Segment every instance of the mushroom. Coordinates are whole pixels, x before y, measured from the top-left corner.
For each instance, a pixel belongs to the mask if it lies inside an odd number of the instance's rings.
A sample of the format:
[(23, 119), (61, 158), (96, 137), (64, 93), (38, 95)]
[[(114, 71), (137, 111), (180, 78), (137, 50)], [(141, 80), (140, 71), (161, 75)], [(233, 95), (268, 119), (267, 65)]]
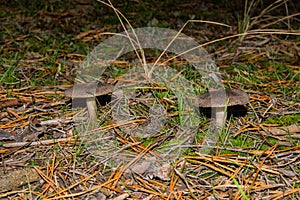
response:
[(92, 124), (96, 123), (97, 120), (96, 113), (97, 108), (96, 103), (96, 97), (106, 95), (112, 93), (113, 91), (114, 86), (110, 84), (103, 83), (97, 82), (89, 82), (91, 83), (87, 83), (77, 84), (75, 85), (71, 88), (67, 89), (64, 93), (66, 97), (78, 99), (86, 99), (86, 104), (88, 109), (89, 119)]
[(224, 124), (227, 117), (227, 106), (229, 107), (243, 105), (247, 104), (249, 102), (249, 98), (248, 94), (240, 90), (232, 89), (227, 89), (225, 90), (212, 90), (207, 92), (203, 94), (198, 97), (198, 106), (201, 108), (207, 108), (205, 109), (211, 108), (212, 114), (212, 118), (214, 118), (216, 123), (216, 127), (222, 128)]

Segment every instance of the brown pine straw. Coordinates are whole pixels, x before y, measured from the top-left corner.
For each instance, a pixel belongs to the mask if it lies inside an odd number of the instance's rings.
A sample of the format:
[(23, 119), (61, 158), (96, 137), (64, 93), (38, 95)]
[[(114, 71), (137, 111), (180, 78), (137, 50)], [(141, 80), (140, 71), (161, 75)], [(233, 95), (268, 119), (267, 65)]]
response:
[[(97, 171), (92, 174), (88, 176), (87, 176), (81, 180), (72, 185), (67, 188), (61, 190), (53, 194), (48, 196), (47, 198), (56, 199), (72, 197), (80, 196), (81, 195), (86, 194), (99, 189), (108, 185), (112, 182), (116, 180), (117, 179), (112, 179), (102, 184), (97, 185), (94, 187), (86, 190), (82, 192), (74, 193), (65, 195), (61, 195), (61, 194), (66, 192), (66, 191), (70, 190), (78, 185), (82, 184), (86, 181), (97, 175), (99, 172), (98, 173)], [(124, 193), (120, 191), (119, 191), (117, 192)], [(112, 189), (109, 187), (108, 187), (108, 188)]]
[[(170, 187), (169, 185), (170, 193), (172, 193), (173, 192), (176, 185), (179, 179), (179, 176), (175, 173), (174, 172), (171, 174), (170, 183)], [(177, 166), (178, 164), (178, 160), (177, 163), (174, 165)]]
[[(17, 127), (26, 127), (31, 122), (27, 119), (35, 117), (46, 116), (57, 114), (62, 112), (61, 110), (51, 111), (43, 111), (43, 109), (63, 105), (66, 103), (61, 101), (53, 102), (52, 98), (47, 97), (46, 95), (61, 95), (64, 93), (60, 91), (46, 91), (38, 89), (30, 91), (35, 88), (31, 85), (30, 87), (26, 87), (14, 89), (10, 89), (3, 91), (4, 97), (0, 101), (0, 105), (1, 107), (1, 102), (5, 102), (7, 100), (11, 101), (15, 100), (19, 101), (24, 105), (24, 109), (17, 112), (11, 109), (7, 109), (7, 113), (9, 113), (14, 118), (9, 120), (4, 124), (0, 124), (0, 129), (11, 129)], [(45, 103), (35, 108), (27, 106), (36, 103)], [(6, 93), (8, 93), (12, 96), (15, 98), (6, 98)], [(37, 114), (32, 112), (38, 109), (42, 109)], [(48, 88), (58, 87), (56, 86), (50, 86)], [(46, 88), (48, 87), (43, 87)]]
[[(244, 153), (252, 154), (260, 158), (264, 157), (262, 161), (254, 162), (240, 159), (236, 154), (218, 155), (218, 153), (214, 156), (198, 154), (195, 156), (187, 156), (186, 161), (192, 163), (201, 164), (205, 163), (206, 166), (214, 170), (219, 169), (221, 173), (229, 178), (224, 184), (212, 187), (214, 189), (238, 188), (236, 185), (229, 185), (231, 180), (235, 177), (239, 178), (242, 190), (247, 192), (258, 191), (270, 188), (282, 187), (285, 184), (276, 184), (268, 185), (262, 182), (259, 182), (258, 177), (260, 172), (266, 172), (277, 175), (281, 172), (277, 170), (279, 166), (288, 166), (292, 161), (275, 166), (269, 166), (266, 162), (271, 156), (275, 158), (277, 154), (285, 152), (288, 153), (300, 149), (300, 145), (282, 150), (275, 150), (277, 146), (272, 146), (265, 150), (243, 150)], [(75, 187), (79, 185), (86, 185), (86, 181), (96, 176), (97, 172), (91, 175), (80, 179), (80, 182), (63, 189), (61, 185), (57, 186), (55, 184), (54, 172), (59, 173), (67, 168), (58, 168), (62, 160), (57, 160), (55, 152), (52, 158), (52, 163), (46, 166), (46, 172), (39, 168), (43, 175), (41, 175), (45, 181), (45, 187), (42, 192), (46, 195), (53, 192), (50, 196), (44, 198), (62, 199), (76, 197), (95, 190), (94, 188), (81, 192), (70, 194)], [(175, 170), (172, 174), (169, 188), (170, 194), (162, 194), (156, 190), (155, 185), (166, 189), (167, 185), (154, 180), (145, 180), (140, 177), (136, 177), (137, 182), (142, 185), (126, 186), (155, 195), (164, 199), (184, 199), (191, 199), (188, 197), (182, 197), (184, 193), (175, 187), (180, 178), (186, 183), (186, 178), (180, 170)], [(261, 29), (255, 30), (249, 30), (255, 25), (263, 28), (297, 15), (291, 15), (268, 22), (270, 21), (266, 21), (260, 22), (260, 20), (269, 19), (261, 16), (255, 17), (253, 22), (250, 21), (249, 29), (245, 29), (245, 33), (230, 36), (209, 42), (200, 46), (205, 46), (220, 41), (242, 36), (243, 40), (249, 35), (282, 34), (299, 36), (299, 32), (290, 32), (283, 30), (266, 30)], [(42, 90), (34, 90), (32, 96), (29, 91), (34, 87), (28, 87), (12, 90), (8, 90), (14, 95), (25, 102), (30, 104), (36, 102), (51, 102), (51, 98), (44, 96), (52, 94)], [(25, 113), (27, 117), (23, 118), (23, 113), (12, 110), (8, 111), (12, 122), (6, 127), (1, 127), (6, 129), (18, 126), (28, 126), (29, 122), (30, 116), (44, 116), (44, 113), (50, 114), (47, 112), (40, 112), (35, 115), (31, 115), (33, 109), (26, 109)], [(120, 170), (116, 170), (106, 182), (101, 184), (95, 183), (96, 189), (104, 187), (122, 194), (123, 192), (115, 188), (125, 169), (118, 165), (117, 169), (121, 168)], [(151, 148), (140, 145), (134, 137), (127, 139), (118, 134), (122, 143), (127, 144), (133, 149), (141, 155), (146, 152), (152, 153)], [(244, 124), (236, 134), (237, 135), (245, 132), (264, 131), (264, 127), (271, 126), (267, 124), (252, 123), (242, 119)], [(266, 114), (271, 109), (279, 111), (273, 104), (268, 102), (273, 99), (266, 95), (252, 95), (251, 102), (257, 101), (266, 106), (264, 113)], [(279, 191), (275, 191), (269, 198), (274, 199), (281, 199), (287, 196), (300, 191), (300, 188), (291, 188), (283, 192)], [(85, 37), (86, 41), (94, 37), (97, 38), (101, 37), (103, 31), (107, 31), (107, 29), (79, 33), (78, 37)], [(243, 55), (254, 55), (249, 60), (256, 61), (263, 58), (268, 52), (264, 51), (260, 52), (254, 50), (243, 51)], [(249, 79), (245, 78), (246, 82), (262, 87), (267, 87), (271, 84), (278, 85), (282, 85), (288, 83), (287, 81), (271, 81), (268, 83), (255, 83)], [(243, 176), (237, 177), (243, 168), (247, 168), (254, 169), (254, 175), (251, 179)], [(111, 129), (118, 130), (119, 124), (115, 124), (106, 126), (106, 130)], [(20, 60), (24, 62), (35, 62), (45, 60), (43, 59), (36, 59)], [(212, 191), (206, 192), (200, 199), (204, 199), (212, 195)], [(236, 191), (234, 195), (235, 198), (241, 198), (240, 192)], [(31, 143), (36, 145), (43, 144), (54, 144), (43, 141), (39, 143)], [(36, 192), (25, 190), (23, 191), (14, 191), (13, 193), (18, 192), (23, 193)], [(26, 35), (14, 39), (22, 40), (30, 35)], [(295, 72), (299, 72), (299, 66), (294, 66)], [(74, 139), (66, 139), (64, 142), (74, 142)], [(195, 191), (186, 184), (190, 193)], [(180, 31), (189, 23), (197, 20), (191, 20), (186, 23)], [(252, 94), (262, 94), (258, 91), (251, 91)], [(227, 166), (234, 165), (238, 169), (232, 169)], [(6, 45), (14, 41), (14, 40), (7, 40)], [(4, 89), (0, 96), (6, 96)], [(232, 45), (240, 45), (236, 42), (232, 42)], [(235, 82), (233, 83), (242, 86), (242, 83)], [(268, 77), (261, 76), (260, 79), (266, 79)], [(223, 49), (223, 52), (228, 52), (228, 49)], [(277, 91), (273, 88), (268, 91)], [(45, 68), (40, 67), (40, 70), (45, 70)], [(63, 94), (59, 91), (56, 95)], [(65, 181), (68, 176), (63, 176)], [(235, 54), (227, 54), (232, 57)], [(51, 114), (57, 114), (61, 111), (55, 113), (51, 112)], [(72, 113), (64, 116), (72, 116)], [(77, 56), (84, 57), (84, 56), (77, 54)], [(27, 95), (21, 92), (26, 91)], [(257, 135), (263, 133), (253, 133)], [(138, 155), (135, 159), (139, 160)], [(298, 83), (293, 83), (294, 86)], [(26, 64), (23, 66), (30, 66)], [(62, 144), (63, 141), (59, 140)], [(71, 56), (71, 54), (66, 55)]]
[[(260, 170), (274, 174), (275, 174), (279, 175), (280, 173), (275, 169), (273, 169), (266, 165), (261, 165), (257, 163), (251, 163), (248, 161), (239, 160), (235, 159), (227, 159), (220, 156), (215, 156), (205, 155), (200, 154), (200, 156), (186, 156), (187, 161), (191, 162), (192, 163), (204, 165), (216, 171), (229, 177), (234, 177), (235, 170), (233, 170), (222, 164), (221, 163), (234, 165), (247, 167), (251, 168), (255, 168), (259, 167)], [(275, 152), (275, 151), (270, 152), (270, 150), (268, 149), (262, 152), (260, 151), (254, 151), (256, 150), (249, 151), (249, 153), (259, 155), (259, 156), (267, 154), (268, 155)], [(212, 164), (206, 163), (207, 162), (207, 161), (213, 163)], [(229, 173), (232, 172), (233, 174)]]
[(113, 187), (116, 187), (117, 184), (119, 179), (120, 179), (123, 174), (127, 168), (134, 164), (135, 163), (147, 153), (154, 147), (158, 144), (153, 143), (155, 144), (150, 144), (141, 152), (133, 159), (124, 166), (119, 170), (116, 173), (113, 179), (114, 179), (116, 180), (112, 183)]
[[(138, 153), (142, 151), (138, 150), (140, 149), (144, 151), (146, 151), (147, 147), (146, 147), (139, 142), (134, 136), (130, 136), (130, 138), (133, 142), (133, 143), (128, 141), (127, 139), (123, 137), (119, 130), (114, 128), (115, 131), (120, 138), (121, 138), (120, 141), (121, 142), (124, 144), (129, 144), (133, 151), (138, 152)], [(149, 153), (158, 158), (161, 158), (161, 156), (153, 151), (149, 150), (148, 151)]]
[(297, 194), (295, 193), (300, 192), (300, 188), (293, 188), (291, 189), (286, 191), (280, 192), (282, 191), (277, 191), (277, 194), (272, 195), (269, 197), (273, 200), (280, 200), (284, 197), (294, 194)]
[[(267, 158), (271, 156), (271, 155), (275, 150), (277, 148), (277, 144), (274, 145), (274, 146), (265, 150), (265, 152), (268, 152), (264, 159), (262, 161), (259, 165), (260, 166), (255, 165), (257, 166), (256, 174), (255, 172), (254, 179), (250, 181), (252, 181), (252, 183), (249, 188), (244, 192), (246, 193), (250, 193), (250, 192), (254, 186), (254, 184), (256, 181), (260, 171), (262, 168)], [(246, 183), (247, 185), (247, 182)]]
[(42, 171), (37, 168), (36, 169), (36, 170), (38, 173), (47, 184), (44, 184), (44, 191), (41, 192), (42, 196), (44, 196), (48, 193), (54, 191), (58, 193), (61, 189), (62, 190), (59, 185), (54, 182), (54, 170), (55, 170), (58, 165), (59, 167), (60, 161), (55, 167), (56, 160), (56, 156), (54, 152), (52, 160), (52, 164), (47, 164), (46, 174), (45, 175)]

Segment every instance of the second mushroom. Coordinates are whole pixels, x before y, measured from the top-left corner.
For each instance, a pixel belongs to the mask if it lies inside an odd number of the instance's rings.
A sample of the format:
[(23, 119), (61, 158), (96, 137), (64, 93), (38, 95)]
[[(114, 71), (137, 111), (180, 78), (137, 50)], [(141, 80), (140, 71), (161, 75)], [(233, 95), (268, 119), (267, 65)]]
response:
[(249, 102), (249, 98), (248, 94), (240, 90), (232, 89), (228, 89), (224, 90), (212, 90), (205, 93), (199, 96), (197, 100), (197, 103), (200, 108), (204, 108), (211, 109), (211, 114), (212, 118), (214, 118), (216, 125), (218, 128), (222, 128), (224, 126), (227, 116), (227, 107), (229, 107), (243, 105), (247, 104)]
[(75, 85), (71, 88), (67, 89), (64, 93), (67, 97), (75, 99), (85, 99), (86, 101), (86, 105), (88, 109), (90, 123), (95, 124), (97, 120), (97, 116), (96, 114), (97, 108), (96, 101), (96, 97), (109, 94), (113, 92), (114, 86), (110, 84), (103, 83), (97, 82), (89, 82), (91, 83), (87, 83), (77, 84)]

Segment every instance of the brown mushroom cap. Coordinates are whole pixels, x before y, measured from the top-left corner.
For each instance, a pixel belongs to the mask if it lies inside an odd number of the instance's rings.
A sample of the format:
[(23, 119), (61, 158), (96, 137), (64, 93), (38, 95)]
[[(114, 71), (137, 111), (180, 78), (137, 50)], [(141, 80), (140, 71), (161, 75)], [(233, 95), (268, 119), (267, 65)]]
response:
[(65, 96), (69, 97), (70, 98), (88, 98), (105, 95), (109, 94), (113, 92), (114, 86), (110, 84), (97, 82), (90, 82), (92, 83), (87, 83), (77, 84), (72, 87), (64, 91)]
[(239, 105), (243, 105), (248, 103), (249, 102), (249, 98), (248, 94), (240, 90), (232, 89), (226, 89), (225, 91), (223, 90), (214, 90), (207, 92), (203, 94), (198, 97), (198, 106), (201, 107), (221, 107)]

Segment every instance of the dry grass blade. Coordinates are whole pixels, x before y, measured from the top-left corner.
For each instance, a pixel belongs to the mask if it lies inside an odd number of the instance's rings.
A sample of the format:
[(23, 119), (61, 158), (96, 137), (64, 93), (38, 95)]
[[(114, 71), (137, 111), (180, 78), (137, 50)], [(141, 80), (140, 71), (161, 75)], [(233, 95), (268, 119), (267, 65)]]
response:
[[(182, 32), (186, 26), (190, 23), (204, 23), (216, 25), (228, 27), (230, 28), (230, 26), (225, 24), (211, 21), (201, 20), (188, 20), (181, 28), (178, 32), (172, 39), (155, 61), (152, 68), (150, 72), (150, 74), (154, 71), (155, 67), (158, 63), (162, 57), (167, 51), (168, 49), (172, 44), (178, 37)], [(177, 56), (166, 61), (164, 62), (168, 62), (176, 58)], [(180, 53), (178, 56), (184, 55), (185, 53), (189, 53), (187, 52), (182, 52), (184, 53)], [(200, 46), (196, 48), (199, 48), (203, 46)]]
[[(146, 63), (145, 57), (143, 53), (143, 48), (142, 50), (141, 46), (139, 42), (139, 39), (135, 33), (134, 29), (133, 28), (127, 19), (119, 10), (115, 8), (111, 2), (112, 1), (107, 1), (110, 3), (103, 2), (105, 1), (97, 0), (102, 3), (108, 6), (113, 9), (121, 24), (123, 28), (123, 29), (127, 35), (133, 48), (134, 48), (135, 53), (143, 67)], [(122, 19), (120, 18), (122, 17), (130, 27), (131, 31), (132, 30), (135, 37), (135, 41), (138, 45), (140, 52), (141, 50), (141, 55), (140, 55), (135, 46), (132, 39), (129, 35), (127, 29), (124, 24)]]

